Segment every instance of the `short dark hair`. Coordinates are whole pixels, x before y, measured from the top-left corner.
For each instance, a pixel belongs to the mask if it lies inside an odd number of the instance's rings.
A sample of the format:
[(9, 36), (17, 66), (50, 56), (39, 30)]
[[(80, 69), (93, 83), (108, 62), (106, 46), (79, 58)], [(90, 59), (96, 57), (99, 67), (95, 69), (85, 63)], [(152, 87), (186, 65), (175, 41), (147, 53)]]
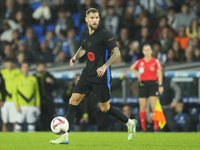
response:
[(90, 14), (91, 13), (99, 13), (99, 11), (95, 8), (89, 8), (86, 12), (86, 16)]
[(37, 62), (37, 66), (42, 65), (46, 66), (46, 65), (45, 61), (41, 60)]
[(7, 57), (9, 58), (6, 58), (4, 62), (13, 62), (14, 64), (14, 59)]
[(26, 61), (24, 61), (20, 64), (20, 68), (21, 68), (23, 64), (28, 64), (29, 68), (31, 64), (30, 62), (25, 60)]

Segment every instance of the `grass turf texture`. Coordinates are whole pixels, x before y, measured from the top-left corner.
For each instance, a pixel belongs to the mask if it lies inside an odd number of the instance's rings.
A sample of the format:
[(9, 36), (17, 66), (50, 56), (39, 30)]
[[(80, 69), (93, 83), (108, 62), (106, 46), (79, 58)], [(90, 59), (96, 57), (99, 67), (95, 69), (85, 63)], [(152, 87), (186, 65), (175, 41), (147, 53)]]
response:
[(66, 145), (52, 145), (48, 142), (56, 137), (56, 135), (50, 132), (23, 133), (4, 133), (0, 132), (0, 150), (66, 150), (70, 149), (79, 150), (200, 150), (200, 133), (137, 133), (135, 139), (128, 141), (126, 132), (71, 132), (70, 134), (69, 141), (70, 143)]

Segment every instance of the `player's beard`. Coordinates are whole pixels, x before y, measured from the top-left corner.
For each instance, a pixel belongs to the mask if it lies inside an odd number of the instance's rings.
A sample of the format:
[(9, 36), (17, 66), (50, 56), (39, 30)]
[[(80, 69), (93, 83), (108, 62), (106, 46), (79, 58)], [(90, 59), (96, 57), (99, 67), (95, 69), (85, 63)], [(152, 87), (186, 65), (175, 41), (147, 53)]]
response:
[(98, 27), (98, 23), (96, 27), (94, 27), (91, 25), (88, 26), (93, 30), (96, 30)]

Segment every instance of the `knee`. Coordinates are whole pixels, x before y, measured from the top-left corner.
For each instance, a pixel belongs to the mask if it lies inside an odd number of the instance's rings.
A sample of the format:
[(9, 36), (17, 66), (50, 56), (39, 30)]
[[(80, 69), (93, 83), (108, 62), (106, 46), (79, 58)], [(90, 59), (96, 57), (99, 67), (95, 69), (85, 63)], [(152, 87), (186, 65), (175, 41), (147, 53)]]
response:
[(146, 112), (146, 106), (140, 106), (140, 111), (144, 112), (145, 110)]
[(111, 106), (101, 106), (100, 108), (103, 113), (107, 113), (109, 111), (110, 107)]

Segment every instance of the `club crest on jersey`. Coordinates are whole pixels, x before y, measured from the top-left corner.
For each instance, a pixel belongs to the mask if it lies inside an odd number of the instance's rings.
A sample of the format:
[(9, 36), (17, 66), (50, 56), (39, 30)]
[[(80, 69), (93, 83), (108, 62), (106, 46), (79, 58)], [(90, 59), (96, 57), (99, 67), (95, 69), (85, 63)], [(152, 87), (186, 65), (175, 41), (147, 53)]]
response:
[(95, 56), (92, 52), (88, 52), (87, 56), (90, 61), (94, 61), (95, 60)]
[(91, 42), (87, 42), (87, 47), (90, 47), (91, 46)]

